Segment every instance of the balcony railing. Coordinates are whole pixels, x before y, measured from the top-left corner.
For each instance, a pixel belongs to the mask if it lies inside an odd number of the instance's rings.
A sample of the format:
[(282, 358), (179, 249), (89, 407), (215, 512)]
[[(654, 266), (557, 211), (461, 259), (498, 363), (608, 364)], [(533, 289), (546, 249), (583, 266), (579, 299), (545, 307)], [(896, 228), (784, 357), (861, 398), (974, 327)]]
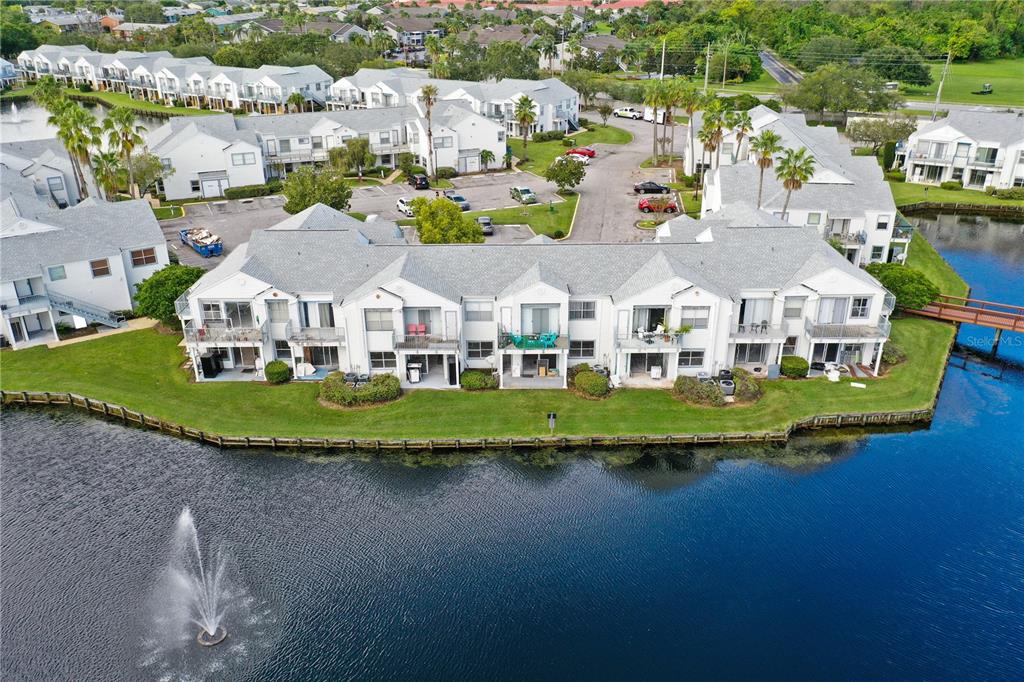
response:
[(877, 325), (840, 323), (836, 324), (822, 324), (814, 323), (809, 319), (805, 319), (805, 331), (812, 338), (838, 339), (842, 338), (869, 339), (888, 338), (891, 330), (891, 323), (886, 319), (881, 319)]
[(523, 334), (504, 332), (499, 336), (498, 348), (514, 348), (522, 350), (542, 350), (546, 349), (557, 350), (568, 348), (568, 337), (552, 330), (552, 332), (537, 334)]
[(231, 342), (240, 343), (260, 343), (267, 337), (267, 322), (263, 323), (259, 326), (233, 326), (227, 321), (206, 322), (190, 321), (184, 327), (185, 340), (190, 342), (213, 343)]
[(185, 318), (191, 318), (192, 314), (190, 306), (187, 298), (184, 294), (175, 300), (175, 309), (177, 316)]
[(780, 325), (773, 325), (766, 322), (758, 323), (737, 323), (730, 331), (730, 335), (735, 338), (782, 338), (786, 336), (786, 330)]
[(669, 332), (655, 332), (633, 331), (626, 333), (618, 333), (616, 337), (617, 345), (622, 348), (633, 349), (646, 349), (669, 348), (679, 346), (682, 336)]
[(882, 313), (884, 315), (888, 315), (895, 309), (896, 303), (896, 299), (894, 295), (890, 292), (886, 292), (883, 302)]
[(346, 334), (344, 328), (332, 327), (293, 327), (289, 322), (287, 330), (287, 338), (291, 341), (301, 344), (337, 343), (342, 344), (346, 343)]
[(430, 334), (418, 335), (399, 335), (395, 334), (395, 349), (407, 350), (410, 349), (456, 349), (459, 343), (458, 338), (445, 335)]

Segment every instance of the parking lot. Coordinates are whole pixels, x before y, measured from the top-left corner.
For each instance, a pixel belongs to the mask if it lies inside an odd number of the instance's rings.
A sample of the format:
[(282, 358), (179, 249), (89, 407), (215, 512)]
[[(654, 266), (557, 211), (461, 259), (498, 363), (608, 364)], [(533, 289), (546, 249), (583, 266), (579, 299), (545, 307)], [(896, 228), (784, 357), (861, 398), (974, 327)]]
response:
[(196, 265), (209, 269), (214, 267), (222, 261), (223, 257), (203, 258), (190, 247), (180, 242), (179, 231), (184, 228), (203, 227), (220, 236), (223, 241), (225, 255), (239, 245), (248, 241), (252, 230), (268, 228), (289, 216), (282, 208), (285, 200), (281, 195), (251, 199), (218, 201), (185, 205), (185, 217), (160, 222), (170, 250), (177, 254), (183, 264)]
[[(519, 205), (510, 197), (509, 190), (515, 186), (526, 186), (532, 188), (540, 202), (561, 200), (555, 195), (555, 187), (541, 178), (528, 173), (516, 171), (461, 177), (452, 180), (455, 190), (469, 201), (471, 211), (491, 210)], [(378, 215), (391, 221), (407, 218), (396, 209), (396, 202), (399, 197), (405, 197), (411, 200), (417, 197), (433, 198), (438, 190), (416, 190), (404, 183), (356, 188), (350, 203), (352, 211)]]

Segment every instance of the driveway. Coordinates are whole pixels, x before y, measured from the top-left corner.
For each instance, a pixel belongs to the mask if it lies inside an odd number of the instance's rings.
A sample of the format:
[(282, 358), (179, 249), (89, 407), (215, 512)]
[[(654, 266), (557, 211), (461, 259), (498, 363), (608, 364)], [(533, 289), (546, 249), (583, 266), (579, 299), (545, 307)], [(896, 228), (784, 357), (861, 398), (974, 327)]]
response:
[(210, 269), (221, 263), (224, 257), (203, 258), (190, 247), (181, 243), (178, 234), (182, 228), (203, 227), (220, 236), (224, 244), (224, 255), (248, 240), (252, 231), (269, 227), (288, 217), (282, 208), (285, 200), (281, 195), (241, 200), (225, 200), (186, 205), (184, 218), (160, 221), (160, 225), (167, 239), (168, 249), (176, 253), (183, 264), (194, 265)]
[[(468, 200), (472, 211), (499, 209), (518, 205), (510, 196), (509, 190), (515, 186), (528, 186), (537, 194), (539, 201), (559, 200), (555, 193), (555, 187), (541, 178), (518, 170), (454, 178), (452, 182), (456, 190)], [(418, 197), (433, 198), (437, 190), (416, 190), (404, 183), (356, 188), (350, 203), (352, 211), (376, 215), (389, 220), (399, 220), (407, 217), (396, 210), (396, 202), (399, 197), (414, 198)]]
[[(585, 179), (577, 189), (580, 201), (570, 240), (574, 242), (625, 242), (649, 239), (652, 233), (635, 228), (635, 222), (645, 216), (637, 208), (638, 196), (631, 190), (635, 183), (644, 180), (652, 180), (663, 183), (673, 181), (671, 169), (640, 169), (640, 163), (651, 157), (653, 137), (652, 123), (625, 119), (614, 119), (609, 122), (630, 131), (635, 138), (627, 145), (596, 144), (597, 154), (588, 167)], [(676, 125), (676, 154), (681, 153), (687, 133), (687, 127)]]

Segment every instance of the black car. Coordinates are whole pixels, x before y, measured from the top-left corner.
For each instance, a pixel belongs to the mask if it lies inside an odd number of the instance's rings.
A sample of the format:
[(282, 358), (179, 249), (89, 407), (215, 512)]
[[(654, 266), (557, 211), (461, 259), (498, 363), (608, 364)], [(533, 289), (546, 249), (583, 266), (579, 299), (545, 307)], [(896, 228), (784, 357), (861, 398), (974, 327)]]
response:
[(492, 236), (494, 232), (492, 220), (489, 216), (481, 216), (476, 218), (476, 222), (480, 225), (482, 232), (485, 236)]
[(414, 174), (409, 177), (408, 182), (414, 189), (430, 189), (429, 181), (426, 175), (422, 174)]
[(636, 183), (633, 188), (634, 192), (638, 194), (667, 194), (672, 190), (668, 187), (653, 181), (646, 181), (644, 182)]

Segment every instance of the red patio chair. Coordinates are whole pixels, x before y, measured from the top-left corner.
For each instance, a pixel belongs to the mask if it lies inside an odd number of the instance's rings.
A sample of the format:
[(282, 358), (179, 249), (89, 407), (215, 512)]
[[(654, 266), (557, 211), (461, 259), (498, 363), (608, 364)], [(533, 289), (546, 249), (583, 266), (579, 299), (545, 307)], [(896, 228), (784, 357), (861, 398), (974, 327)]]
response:
[(417, 324), (417, 334), (421, 336), (426, 336), (427, 332), (427, 329), (426, 324)]

